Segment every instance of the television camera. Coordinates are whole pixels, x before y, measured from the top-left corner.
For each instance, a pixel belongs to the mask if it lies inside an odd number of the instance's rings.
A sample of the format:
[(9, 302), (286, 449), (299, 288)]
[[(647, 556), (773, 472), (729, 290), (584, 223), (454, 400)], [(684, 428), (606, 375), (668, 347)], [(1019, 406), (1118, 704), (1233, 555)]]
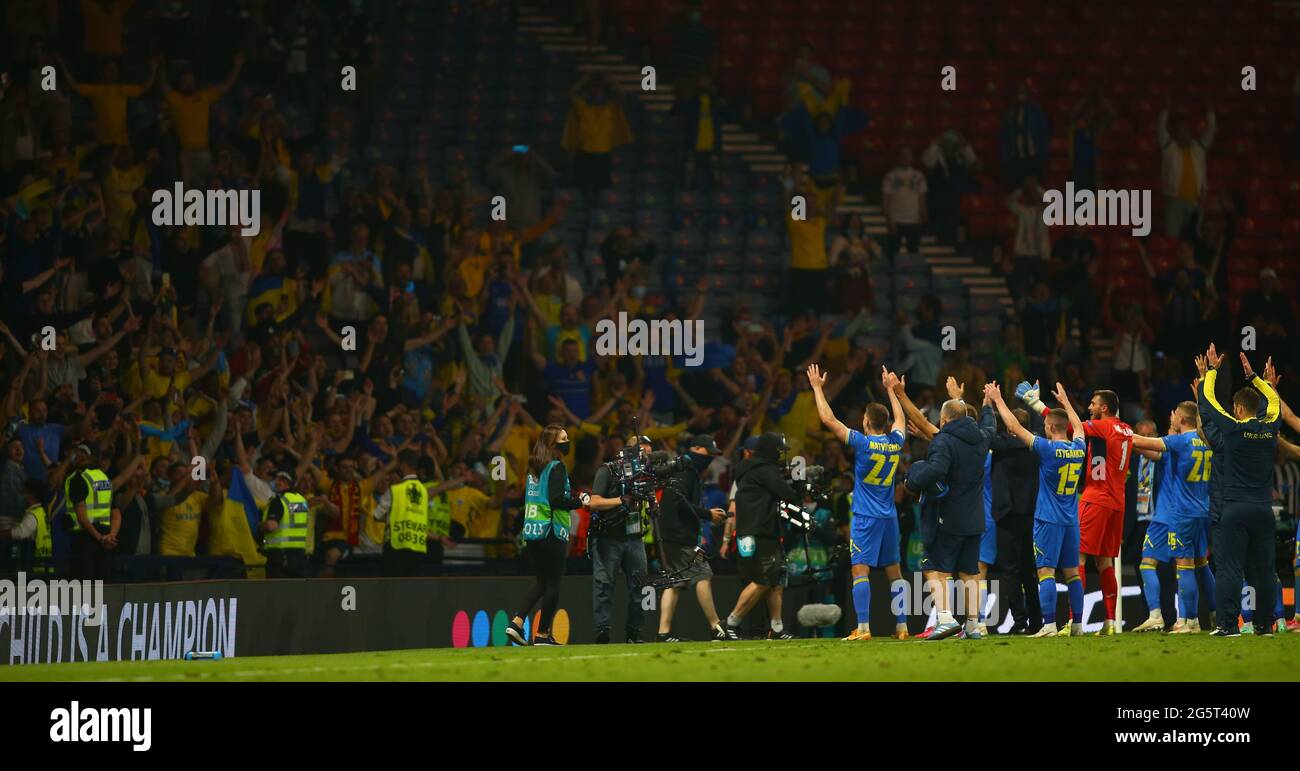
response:
[(616, 457), (602, 464), (610, 473), (620, 489), (623, 505), (615, 509), (593, 513), (589, 531), (592, 536), (599, 536), (619, 532), (631, 515), (638, 515), (644, 503), (652, 519), (657, 516), (659, 503), (657, 490), (671, 488), (671, 476), (688, 467), (686, 459), (661, 451), (647, 453), (638, 444), (623, 448)]

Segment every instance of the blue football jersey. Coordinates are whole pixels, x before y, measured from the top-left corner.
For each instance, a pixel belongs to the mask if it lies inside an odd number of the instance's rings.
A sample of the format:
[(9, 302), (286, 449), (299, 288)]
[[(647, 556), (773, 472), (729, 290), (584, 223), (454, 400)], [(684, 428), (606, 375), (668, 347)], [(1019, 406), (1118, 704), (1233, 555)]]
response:
[(854, 452), (855, 481), (851, 507), (853, 515), (891, 519), (897, 517), (894, 499), (894, 477), (899, 464), (904, 435), (897, 430), (883, 435), (867, 435), (850, 429), (847, 444)]
[(1032, 449), (1040, 457), (1040, 479), (1034, 520), (1061, 525), (1077, 524), (1078, 519), (1078, 498), (1081, 469), (1087, 452), (1084, 438), (1080, 436), (1070, 440), (1052, 440), (1035, 436)]
[[(1154, 500), (1154, 512), (1151, 521), (1171, 528), (1174, 524), (1173, 520), (1172, 507), (1168, 505), (1168, 496), (1164, 494), (1164, 490), (1169, 484), (1168, 479), (1171, 475), (1167, 473), (1173, 464), (1173, 460), (1170, 452), (1164, 452), (1159, 460), (1150, 461), (1153, 470), (1152, 493)], [(1140, 460), (1149, 460), (1144, 457)]]
[(1209, 518), (1209, 492), (1212, 449), (1196, 432), (1184, 432), (1163, 437), (1167, 462), (1162, 462), (1159, 467), (1161, 474), (1159, 493), (1156, 502), (1158, 514), (1164, 514), (1168, 523), (1173, 524), (1168, 518)]

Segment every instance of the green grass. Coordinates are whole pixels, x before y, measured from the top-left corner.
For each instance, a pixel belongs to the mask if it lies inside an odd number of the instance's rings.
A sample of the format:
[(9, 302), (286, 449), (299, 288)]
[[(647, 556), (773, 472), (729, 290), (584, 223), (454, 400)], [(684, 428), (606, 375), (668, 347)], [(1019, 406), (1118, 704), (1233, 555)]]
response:
[(827, 681), (866, 680), (927, 681), (931, 680), (1100, 681), (1158, 680), (1175, 681), (1300, 680), (1300, 633), (1265, 639), (1127, 634), (1109, 638), (1035, 639), (994, 637), (979, 641), (952, 640), (936, 642), (877, 640), (867, 643), (846, 643), (836, 640), (620, 645), (525, 649), (500, 648), (411, 650), (342, 654), (236, 658), (219, 661), (110, 662), (0, 667), (0, 680), (243, 681), (316, 680), (411, 681), (666, 681)]

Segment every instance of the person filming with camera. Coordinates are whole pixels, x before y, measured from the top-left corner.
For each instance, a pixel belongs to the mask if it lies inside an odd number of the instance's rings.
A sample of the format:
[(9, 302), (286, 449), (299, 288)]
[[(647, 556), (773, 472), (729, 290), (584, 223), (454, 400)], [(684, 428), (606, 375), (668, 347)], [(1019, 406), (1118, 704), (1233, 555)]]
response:
[(633, 465), (638, 469), (648, 469), (652, 446), (649, 437), (632, 435), (615, 461), (601, 465), (595, 472), (590, 499), (586, 504), (592, 512), (589, 547), (588, 551), (593, 561), (593, 614), (596, 631), (595, 642), (601, 644), (610, 643), (616, 577), (619, 570), (623, 572), (628, 592), (625, 622), (625, 642), (639, 644), (644, 617), (639, 579), (647, 573), (648, 563), (644, 542), (645, 530), (644, 516), (649, 500), (639, 500), (627, 489), (616, 469)]
[(781, 503), (786, 503), (799, 508), (804, 497), (786, 480), (780, 457), (786, 448), (783, 434), (768, 432), (758, 438), (752, 457), (738, 464), (735, 471), (736, 491), (735, 535), (738, 558), (737, 574), (746, 585), (726, 622), (727, 629), (738, 636), (743, 619), (769, 592), (774, 599), (769, 605), (771, 617), (767, 639), (795, 639), (784, 628), (781, 609), (785, 563), (781, 542)]
[(681, 642), (685, 639), (672, 634), (672, 622), (679, 597), (683, 591), (693, 586), (701, 609), (707, 620), (714, 641), (725, 641), (738, 639), (735, 633), (721, 623), (715, 608), (712, 592), (712, 570), (699, 546), (702, 523), (722, 524), (726, 516), (725, 510), (718, 508), (705, 508), (700, 503), (702, 496), (700, 479), (720, 451), (711, 435), (696, 435), (686, 442), (687, 453), (679, 458), (666, 482), (656, 521), (656, 540), (668, 585), (664, 589), (661, 597), (658, 642)]

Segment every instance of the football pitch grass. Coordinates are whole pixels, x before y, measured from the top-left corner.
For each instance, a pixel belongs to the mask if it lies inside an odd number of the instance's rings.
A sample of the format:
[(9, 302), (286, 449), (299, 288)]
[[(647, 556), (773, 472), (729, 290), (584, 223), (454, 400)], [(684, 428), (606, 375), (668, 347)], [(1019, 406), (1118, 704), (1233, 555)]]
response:
[(584, 681), (1185, 681), (1300, 680), (1300, 634), (1222, 639), (1199, 635), (1126, 634), (1107, 638), (1032, 639), (993, 636), (980, 641), (950, 640), (935, 642), (880, 639), (865, 643), (819, 640), (619, 645), (577, 645), (553, 648), (511, 648), (427, 649), (337, 654), (231, 658), (219, 661), (88, 662), (0, 667), (0, 680), (91, 681)]

